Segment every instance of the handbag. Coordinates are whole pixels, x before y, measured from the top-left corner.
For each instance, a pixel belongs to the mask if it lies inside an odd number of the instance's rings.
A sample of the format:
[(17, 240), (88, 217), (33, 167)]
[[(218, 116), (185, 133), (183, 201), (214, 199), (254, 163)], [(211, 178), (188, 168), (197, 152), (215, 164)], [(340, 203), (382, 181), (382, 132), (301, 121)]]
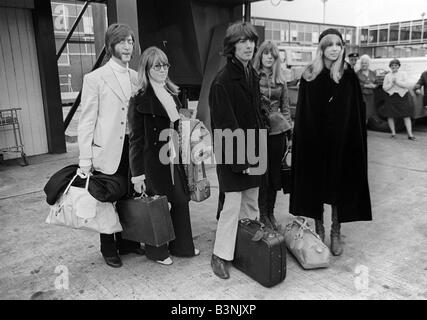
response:
[(322, 241), (318, 235), (308, 226), (306, 218), (299, 216), (294, 218), (291, 222), (287, 224), (285, 228), (280, 224), (279, 231), (280, 233), (284, 234), (287, 248), (295, 257), (304, 269), (326, 268), (330, 266), (330, 250)]
[(122, 236), (125, 239), (131, 240), (148, 244), (154, 246), (160, 246), (170, 241), (175, 239), (175, 235), (168, 204), (167, 197), (156, 195), (151, 197), (143, 193), (141, 197), (125, 199), (117, 201), (116, 206), (123, 229)]
[(281, 182), (283, 193), (286, 194), (290, 193), (292, 184), (291, 181), (291, 151), (292, 147), (288, 142), (287, 144), (288, 146), (283, 158), (282, 157), (281, 166)]
[(200, 202), (205, 200), (210, 197), (210, 183), (207, 178), (206, 173), (204, 162), (201, 162), (202, 175), (202, 179), (198, 179), (199, 166), (197, 165), (190, 166), (189, 171), (189, 175), (188, 179), (189, 183), (190, 199), (196, 202)]
[(71, 180), (64, 191), (55, 204), (50, 206), (50, 211), (45, 222), (49, 224), (64, 226), (72, 228), (93, 231), (106, 234), (110, 234), (122, 231), (122, 227), (119, 221), (117, 213), (112, 202), (100, 202), (91, 195), (88, 190), (89, 182), (91, 174), (87, 174), (85, 188), (73, 187), (72, 185), (77, 176), (84, 178), (79, 171)]

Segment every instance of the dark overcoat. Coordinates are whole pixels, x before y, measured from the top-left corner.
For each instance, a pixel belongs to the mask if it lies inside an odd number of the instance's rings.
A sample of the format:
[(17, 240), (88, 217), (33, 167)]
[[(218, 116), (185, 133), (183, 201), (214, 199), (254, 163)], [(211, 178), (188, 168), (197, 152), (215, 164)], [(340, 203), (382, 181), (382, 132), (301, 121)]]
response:
[(423, 105), (426, 106), (427, 106), (427, 71), (425, 71), (421, 74), (420, 78), (417, 82), (414, 88), (415, 89), (420, 89), (421, 87), (425, 87), (424, 88)]
[(330, 77), (329, 72), (326, 68), (313, 80), (309, 82), (302, 77), (300, 84), (296, 113), (292, 147), (292, 158), (290, 206), (290, 212), (295, 215), (307, 216), (319, 220), (323, 214), (323, 203), (336, 205), (337, 209), (339, 222), (346, 222), (364, 220), (372, 220), (370, 196), (368, 184), (367, 153), (367, 136), (365, 122), (365, 106), (358, 77), (348, 65), (338, 85)]
[[(129, 138), (129, 163), (132, 177), (139, 176), (145, 174), (145, 181), (148, 194), (166, 195), (169, 202), (185, 201), (189, 201), (189, 194), (184, 169), (182, 164), (175, 164), (174, 168), (179, 175), (180, 179), (174, 181), (175, 184), (181, 182), (187, 196), (185, 199), (175, 199), (173, 190), (174, 186), (172, 182), (171, 169), (169, 164), (164, 164), (160, 161), (159, 156), (161, 150), (168, 142), (159, 140), (159, 136), (162, 130), (171, 128), (171, 123), (166, 111), (156, 96), (153, 89), (149, 83), (144, 93), (140, 92), (130, 99), (128, 114), (129, 127), (130, 131)], [(173, 95), (178, 110), (181, 106), (177, 97)], [(173, 125), (174, 129), (178, 130), (178, 120)]]
[[(209, 104), (210, 108), (211, 124), (214, 135), (214, 149), (217, 162), (216, 166), (219, 183), (219, 188), (221, 192), (237, 192), (260, 186), (261, 180), (261, 175), (251, 175), (243, 174), (243, 171), (251, 167), (257, 167), (259, 164), (251, 164), (247, 154), (247, 129), (254, 129), (256, 138), (254, 143), (249, 146), (255, 149), (255, 156), (259, 156), (258, 152), (260, 148), (258, 137), (260, 129), (266, 129), (260, 111), (260, 99), (259, 78), (254, 69), (250, 66), (250, 77), (248, 82), (242, 63), (233, 58), (228, 60), (225, 66), (221, 69), (212, 83), (209, 95)], [(220, 152), (218, 145), (217, 136), (214, 129), (224, 130), (229, 129), (233, 131), (237, 129), (242, 129), (245, 137), (245, 143), (244, 150), (245, 156), (244, 163), (239, 163), (237, 157), (237, 138), (233, 142), (233, 160), (231, 164), (226, 162), (226, 150), (225, 139), (222, 139), (222, 147)], [(219, 153), (223, 156), (220, 160)]]

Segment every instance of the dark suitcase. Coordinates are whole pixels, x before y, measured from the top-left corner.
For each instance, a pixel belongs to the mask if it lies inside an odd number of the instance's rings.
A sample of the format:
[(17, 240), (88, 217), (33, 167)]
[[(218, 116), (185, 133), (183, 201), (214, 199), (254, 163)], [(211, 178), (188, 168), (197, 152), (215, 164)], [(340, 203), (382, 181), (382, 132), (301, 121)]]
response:
[(143, 197), (126, 199), (117, 201), (116, 207), (123, 230), (122, 237), (126, 239), (144, 243), (154, 246), (160, 246), (170, 241), (175, 239), (175, 235), (166, 196), (154, 196), (152, 197)]
[(266, 287), (271, 287), (283, 281), (286, 276), (286, 246), (284, 236), (275, 231), (265, 228), (258, 220), (243, 219), (239, 220), (233, 264), (235, 267), (261, 284)]

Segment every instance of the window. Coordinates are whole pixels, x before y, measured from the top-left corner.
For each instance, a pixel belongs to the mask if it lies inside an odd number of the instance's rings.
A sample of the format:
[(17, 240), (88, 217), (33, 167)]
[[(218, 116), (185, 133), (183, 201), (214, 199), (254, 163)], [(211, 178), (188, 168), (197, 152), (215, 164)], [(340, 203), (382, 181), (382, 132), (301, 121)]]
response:
[[(63, 33), (67, 33), (74, 23), (75, 22), (83, 7), (83, 5), (79, 4), (65, 3), (55, 2), (51, 2), (54, 30), (56, 32)], [(93, 34), (93, 25), (92, 10), (91, 6), (88, 6), (85, 12), (74, 33), (83, 35), (86, 34)]]
[(361, 29), (360, 40), (361, 44), (367, 44), (368, 40), (368, 29), (364, 28)]
[(282, 23), (281, 25), (281, 29), (283, 36), (282, 41), (284, 41), (288, 42), (289, 40), (289, 24), (287, 23)]
[(273, 40), (276, 41), (281, 41), (281, 37), (280, 30), (273, 30)]
[(295, 23), (291, 23), (290, 28), (290, 41), (292, 42), (296, 42), (297, 40), (298, 33), (297, 30), (297, 25)]
[(411, 40), (421, 40), (422, 26), (421, 24), (416, 24), (418, 25), (413, 25), (412, 28), (411, 36)]
[(406, 23), (404, 24), (402, 24), (400, 30), (400, 41), (408, 41), (410, 38), (410, 25)]
[(373, 57), (378, 58), (387, 58), (388, 52), (388, 51), (387, 47), (376, 47), (375, 50), (375, 56)]
[(399, 39), (399, 25), (397, 24), (393, 24), (391, 25), (390, 26), (390, 30), (389, 41), (392, 42), (397, 42)]
[(349, 44), (353, 44), (352, 38), (353, 32), (353, 30), (349, 28), (347, 28), (346, 31), (344, 40)]
[(320, 34), (319, 31), (319, 27), (318, 25), (314, 25), (312, 28), (312, 37), (311, 41), (313, 44), (317, 44), (318, 43), (318, 39)]
[(61, 55), (58, 60), (58, 66), (70, 66), (69, 49), (69, 44), (67, 44), (64, 49), (63, 53)]
[(377, 43), (378, 41), (378, 30), (376, 29), (372, 30), (369, 30), (369, 43)]
[(423, 34), (423, 39), (427, 39), (427, 20), (425, 21), (424, 22), (424, 27), (423, 31), (424, 29)]
[(387, 42), (388, 40), (388, 29), (380, 29), (379, 34), (379, 42)]

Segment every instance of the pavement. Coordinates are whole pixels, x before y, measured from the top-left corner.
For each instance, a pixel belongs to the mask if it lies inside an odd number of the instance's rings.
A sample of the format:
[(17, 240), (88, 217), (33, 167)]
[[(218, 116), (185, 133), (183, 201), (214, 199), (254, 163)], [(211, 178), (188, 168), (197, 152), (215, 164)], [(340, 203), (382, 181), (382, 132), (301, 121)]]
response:
[[(290, 300), (311, 299), (318, 300), (341, 299), (345, 300), (384, 299), (427, 299), (427, 129), (425, 124), (414, 131), (418, 141), (408, 141), (404, 133), (399, 133), (395, 139), (390, 139), (389, 133), (368, 132), (369, 162), (369, 179), (373, 211), (373, 221), (347, 223), (342, 225), (344, 252), (341, 257), (332, 257), (330, 268), (313, 270), (304, 270), (289, 252), (287, 256), (287, 273), (285, 281), (271, 288), (265, 288), (235, 268), (230, 269), (231, 279), (221, 280), (212, 273), (210, 265), (216, 227), (216, 210), (218, 191), (218, 184), (214, 167), (210, 167), (207, 172), (212, 186), (212, 197), (201, 203), (190, 203), (193, 234), (196, 247), (201, 250), (201, 255), (193, 258), (175, 258), (172, 266), (163, 266), (149, 260), (144, 256), (128, 255), (123, 257), (123, 268), (115, 269), (106, 265), (99, 251), (99, 237), (96, 233), (49, 225), (44, 222), (49, 211), (43, 190), (44, 185), (52, 174), (63, 167), (77, 161), (78, 150), (76, 142), (67, 144), (67, 154), (48, 154), (29, 157), (30, 165), (22, 167), (15, 161), (0, 163), (0, 299), (62, 300), (101, 299), (173, 300), (177, 299), (194, 300)], [(288, 213), (289, 196), (279, 192), (275, 213), (280, 222), (285, 223), (292, 217)], [(330, 230), (330, 206), (325, 206), (326, 232)], [(328, 235), (325, 243), (329, 245)]]

